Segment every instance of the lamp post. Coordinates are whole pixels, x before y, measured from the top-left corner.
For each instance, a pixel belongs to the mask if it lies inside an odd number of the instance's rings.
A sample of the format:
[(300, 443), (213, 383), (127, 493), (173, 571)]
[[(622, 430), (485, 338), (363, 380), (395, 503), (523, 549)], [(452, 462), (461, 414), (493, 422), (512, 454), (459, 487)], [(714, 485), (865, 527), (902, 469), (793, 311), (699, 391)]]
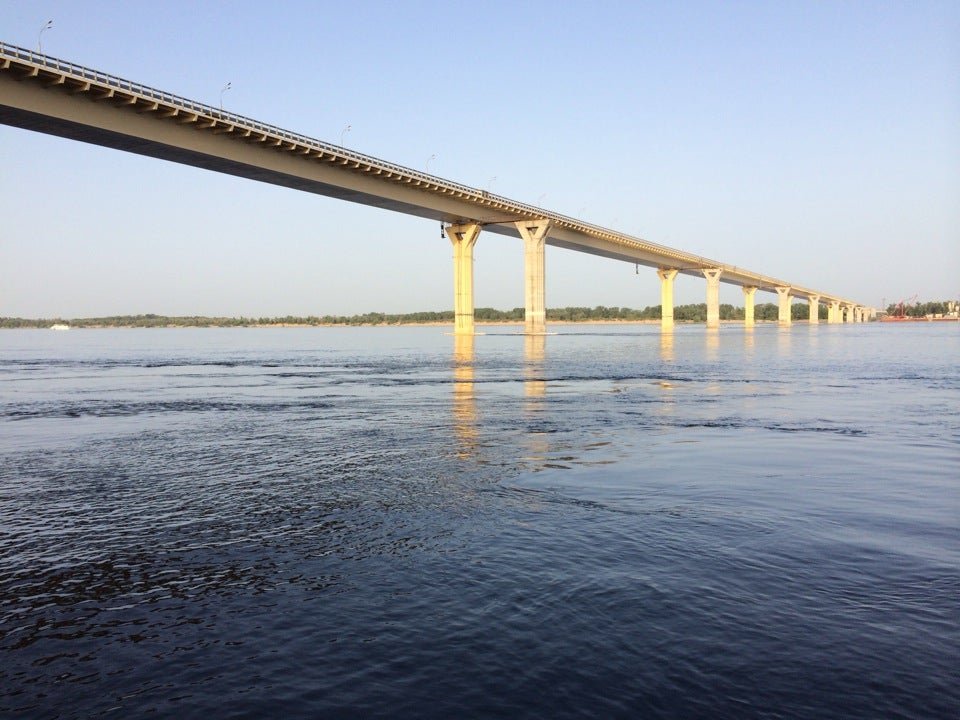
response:
[(436, 154), (431, 154), (431, 156), (426, 160), (425, 167), (425, 173), (429, 173), (429, 168), (430, 162), (436, 158)]
[(493, 183), (497, 180), (497, 176), (492, 176), (488, 181), (486, 189), (487, 192), (489, 192), (491, 188)]
[(220, 107), (221, 113), (223, 110), (223, 96), (225, 92), (229, 91), (232, 87), (232, 83), (228, 82), (223, 88), (220, 93)]
[(42, 36), (45, 31), (53, 27), (53, 20), (48, 20), (42, 27), (39, 32), (38, 37), (38, 53), (42, 55)]
[(349, 123), (342, 129), (340, 136), (340, 146), (342, 150), (344, 143), (344, 138), (345, 134), (351, 131), (352, 127)]

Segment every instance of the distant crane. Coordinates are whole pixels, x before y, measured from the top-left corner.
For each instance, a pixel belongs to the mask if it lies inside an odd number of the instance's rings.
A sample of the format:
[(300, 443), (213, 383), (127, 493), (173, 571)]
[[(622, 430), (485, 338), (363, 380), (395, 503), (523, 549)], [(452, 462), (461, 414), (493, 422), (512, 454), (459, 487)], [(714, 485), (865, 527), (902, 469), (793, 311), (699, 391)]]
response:
[(906, 306), (914, 304), (917, 300), (919, 294), (916, 294), (908, 299), (901, 299), (897, 305), (893, 314), (893, 317), (898, 318), (906, 318)]

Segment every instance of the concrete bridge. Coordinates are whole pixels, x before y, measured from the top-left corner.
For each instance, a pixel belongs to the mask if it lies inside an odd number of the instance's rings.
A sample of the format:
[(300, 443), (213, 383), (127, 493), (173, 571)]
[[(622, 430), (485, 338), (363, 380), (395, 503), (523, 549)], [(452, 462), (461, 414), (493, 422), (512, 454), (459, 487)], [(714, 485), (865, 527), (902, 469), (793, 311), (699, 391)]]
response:
[(455, 334), (474, 333), (473, 249), (482, 230), (517, 237), (525, 244), (525, 329), (528, 334), (545, 333), (545, 245), (551, 245), (654, 268), (661, 282), (662, 328), (673, 327), (673, 283), (679, 273), (705, 278), (708, 328), (719, 326), (719, 282), (734, 284), (743, 289), (747, 326), (754, 324), (754, 297), (758, 290), (777, 294), (780, 324), (791, 324), (791, 298), (806, 298), (810, 307), (810, 323), (819, 323), (819, 304), (828, 305), (828, 323), (865, 321), (874, 311), (852, 300), (658, 244), (365, 155), (91, 69), (0, 42), (0, 123), (418, 216), (442, 222), (454, 249)]

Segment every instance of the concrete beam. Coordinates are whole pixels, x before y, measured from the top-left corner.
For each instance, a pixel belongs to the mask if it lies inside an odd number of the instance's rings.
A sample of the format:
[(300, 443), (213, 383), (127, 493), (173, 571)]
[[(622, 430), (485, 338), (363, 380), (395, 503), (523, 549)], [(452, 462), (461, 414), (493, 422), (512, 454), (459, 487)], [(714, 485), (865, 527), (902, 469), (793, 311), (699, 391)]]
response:
[[(786, 282), (559, 214), (539, 211), (528, 205), (392, 164), (277, 128), (227, 117), (219, 110), (119, 79), (77, 74), (52, 59), (13, 57), (4, 52), (0, 69), (0, 123), (121, 150), (453, 224), (482, 223), (488, 232), (518, 237), (517, 223), (529, 217), (544, 217), (552, 224), (547, 244), (657, 268), (670, 268), (697, 277), (706, 268), (723, 268), (721, 282), (769, 290)], [(796, 297), (804, 297), (815, 291), (791, 283)]]

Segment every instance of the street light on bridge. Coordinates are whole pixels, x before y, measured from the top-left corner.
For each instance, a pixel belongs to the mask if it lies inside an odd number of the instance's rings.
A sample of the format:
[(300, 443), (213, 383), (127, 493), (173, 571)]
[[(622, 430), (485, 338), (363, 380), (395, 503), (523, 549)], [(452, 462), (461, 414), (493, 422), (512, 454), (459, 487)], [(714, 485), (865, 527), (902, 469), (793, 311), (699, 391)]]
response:
[(48, 20), (42, 27), (39, 32), (38, 37), (38, 53), (42, 55), (42, 36), (45, 31), (53, 27), (53, 20)]
[(221, 113), (223, 110), (223, 96), (225, 92), (229, 91), (232, 87), (232, 83), (228, 82), (223, 88), (220, 93), (220, 107)]
[(426, 160), (425, 167), (425, 173), (429, 173), (429, 168), (430, 162), (436, 158), (436, 154), (431, 154), (431, 156)]
[(340, 136), (340, 148), (342, 149), (344, 145), (344, 135), (352, 130), (352, 126), (349, 124), (342, 129)]

